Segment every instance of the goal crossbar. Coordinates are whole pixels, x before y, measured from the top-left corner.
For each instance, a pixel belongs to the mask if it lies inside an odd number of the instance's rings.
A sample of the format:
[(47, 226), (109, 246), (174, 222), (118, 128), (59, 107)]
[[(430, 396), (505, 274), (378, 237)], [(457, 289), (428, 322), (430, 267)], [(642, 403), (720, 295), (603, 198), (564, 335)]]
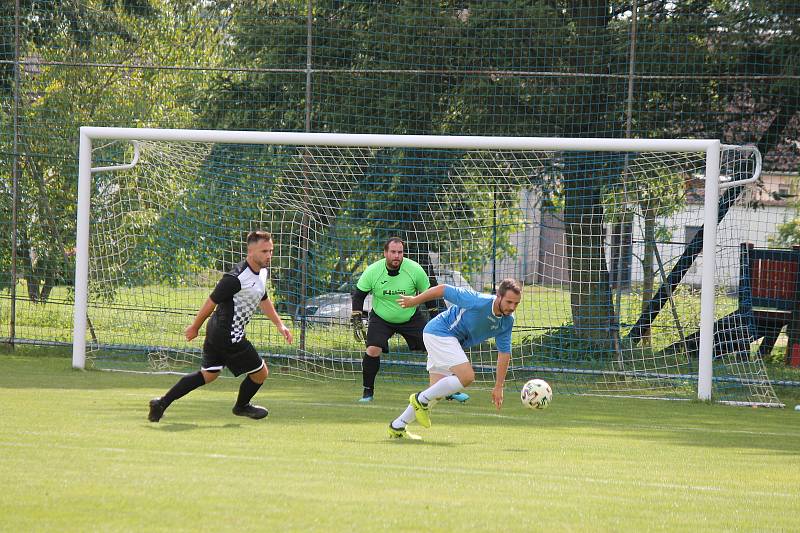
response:
[(391, 148), (413, 147), (439, 149), (511, 150), (567, 151), (697, 152), (720, 149), (721, 141), (710, 139), (632, 139), (474, 136), (357, 134), (273, 132), (206, 130), (98, 127), (85, 126), (80, 128), (81, 138), (93, 139), (189, 142), (208, 143), (291, 145), (372, 148), (384, 147)]

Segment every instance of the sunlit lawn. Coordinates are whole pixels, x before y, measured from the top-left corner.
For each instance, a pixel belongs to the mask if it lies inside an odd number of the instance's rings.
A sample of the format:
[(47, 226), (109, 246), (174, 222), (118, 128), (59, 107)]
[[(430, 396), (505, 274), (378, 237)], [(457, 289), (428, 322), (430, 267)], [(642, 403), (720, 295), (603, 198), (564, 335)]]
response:
[(551, 408), (541, 412), (525, 411), (511, 393), (502, 412), (493, 411), (487, 390), (474, 390), (467, 405), (440, 404), (434, 409), (432, 429), (414, 428), (425, 437), (422, 442), (392, 442), (386, 435), (387, 424), (404, 408), (411, 386), (380, 383), (376, 402), (365, 407), (356, 403), (357, 386), (346, 382), (314, 382), (283, 377), (271, 377), (256, 399), (272, 411), (262, 422), (234, 417), (230, 411), (239, 380), (223, 379), (176, 402), (158, 425), (146, 421), (147, 401), (170, 386), (176, 377), (72, 371), (67, 358), (4, 356), (0, 382), (0, 401), (2, 405), (0, 514), (4, 531), (201, 531), (531, 531), (594, 531), (693, 530), (795, 531), (800, 509), (800, 413), (789, 410), (750, 409), (692, 403), (556, 395)]

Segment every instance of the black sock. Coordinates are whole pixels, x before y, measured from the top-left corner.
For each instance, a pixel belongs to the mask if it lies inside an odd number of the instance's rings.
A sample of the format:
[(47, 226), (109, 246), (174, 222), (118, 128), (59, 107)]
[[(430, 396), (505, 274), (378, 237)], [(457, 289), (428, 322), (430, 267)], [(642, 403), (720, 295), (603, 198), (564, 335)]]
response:
[(378, 373), (380, 366), (380, 357), (371, 357), (365, 354), (362, 361), (363, 385), (365, 392), (373, 393), (374, 391), (375, 379)]
[(201, 372), (199, 371), (184, 376), (161, 398), (161, 402), (164, 408), (168, 407), (171, 403), (192, 391), (204, 385), (205, 381)]
[(243, 380), (240, 386), (239, 392), (236, 403), (236, 406), (242, 407), (247, 405), (263, 384), (254, 382), (248, 374)]

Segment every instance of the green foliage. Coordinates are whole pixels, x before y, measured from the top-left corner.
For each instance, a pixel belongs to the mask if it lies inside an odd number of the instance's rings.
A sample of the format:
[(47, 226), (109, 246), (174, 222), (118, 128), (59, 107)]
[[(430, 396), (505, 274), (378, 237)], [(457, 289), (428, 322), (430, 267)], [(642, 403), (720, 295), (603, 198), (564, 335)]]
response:
[(769, 241), (772, 246), (788, 248), (800, 244), (800, 218), (796, 217), (782, 224), (779, 224), (775, 235), (770, 236)]
[[(148, 65), (204, 63), (212, 67), (215, 63), (214, 47), (220, 38), (217, 27), (209, 24), (203, 9), (188, 2), (164, 1), (153, 6), (142, 1), (98, 4), (96, 9), (68, 2), (53, 10), (34, 2), (28, 19), (36, 19), (36, 27), (23, 35), (26, 57), (36, 57), (43, 65), (22, 78), (22, 88), (20, 165), (19, 220), (20, 255), (24, 260), (21, 275), (28, 280), (29, 294), (34, 301), (45, 300), (53, 286), (70, 282), (74, 268), (70, 259), (74, 245), (76, 196), (75, 143), (79, 127), (86, 124), (131, 126), (164, 125), (189, 128), (195, 119), (190, 107), (193, 95), (205, 86), (202, 74), (152, 69)], [(131, 68), (101, 69), (61, 66), (73, 62), (83, 62), (131, 64)], [(11, 136), (3, 136), (1, 150), (10, 154)], [(3, 128), (9, 127), (10, 115), (3, 113)], [(91, 44), (75, 37), (93, 35)], [(4, 260), (10, 249), (3, 247)], [(132, 214), (130, 224), (137, 224)]]
[[(94, 45), (102, 46), (103, 37), (111, 36), (127, 41), (136, 41), (135, 36), (130, 32), (122, 15), (138, 18), (150, 19), (155, 18), (156, 12), (149, 0), (96, 0), (87, 2), (79, 0), (19, 0), (20, 25), (19, 30), (21, 40), (39, 47), (48, 46), (65, 39), (71, 44), (84, 50)], [(15, 56), (15, 31), (1, 31), (0, 36), (0, 58), (11, 59)], [(14, 83), (14, 64), (5, 63), (0, 66), (0, 94), (11, 94)], [(0, 20), (14, 21), (15, 13), (15, 2), (4, 2), (0, 7)], [(20, 50), (20, 55), (24, 54), (26, 50)], [(8, 24), (9, 29), (13, 28), (13, 24)]]
[[(552, 8), (512, 2), (498, 11), (478, 5), (467, 8), (449, 2), (423, 7), (386, 1), (379, 6), (355, 3), (323, 2), (314, 4), (314, 39), (311, 62), (325, 74), (315, 75), (312, 88), (311, 126), (314, 131), (421, 134), (451, 133), (520, 134), (533, 131), (531, 114), (518, 109), (543, 109), (548, 99), (523, 79), (461, 75), (459, 69), (492, 68), (514, 71), (530, 60), (543, 66), (550, 60), (538, 55), (536, 47), (561, 34), (551, 25)], [(497, 191), (489, 181), (466, 177), (461, 193), (465, 196), (460, 205), (453, 204), (450, 219), (428, 220), (425, 213), (425, 200), (441, 195), (449, 174), (460, 164), (456, 153), (441, 160), (441, 154), (387, 152), (387, 158), (379, 154), (373, 166), (362, 170), (359, 185), (324, 234), (317, 234), (314, 250), (330, 250), (326, 257), (310, 258), (317, 277), (339, 279), (341, 273), (358, 269), (358, 265), (343, 266), (336, 246), (327, 245), (343, 238), (366, 241), (376, 248), (389, 235), (397, 233), (413, 243), (413, 258), (425, 258), (428, 252), (440, 253), (443, 262), (453, 257), (466, 274), (481, 269), (486, 256), (503, 257), (514, 253), (508, 237), (520, 224), (512, 215), (517, 188)], [(272, 125), (270, 129), (305, 129), (303, 78), (283, 73), (232, 73), (218, 76), (206, 107), (206, 118), (234, 129), (261, 129), (264, 122)], [(305, 66), (306, 26), (305, 3), (286, 1), (251, 5), (236, 11), (229, 27), (234, 37), (227, 52), (238, 65), (295, 68)], [(452, 233), (459, 232), (474, 250), (469, 256), (442, 243), (456, 243)], [(259, 107), (231, 105), (243, 94), (260, 94)], [(385, 205), (401, 205), (394, 221), (374, 223), (373, 218), (385, 219)], [(417, 75), (390, 72), (399, 68), (436, 70), (421, 81)], [(495, 119), (504, 113), (518, 118), (518, 126), (506, 127)], [(518, 25), (515, 20), (530, 20), (540, 31)], [(376, 34), (393, 33), (393, 39), (375, 39)], [(266, 24), (252, 25), (255, 18), (267, 20)], [(478, 229), (481, 222), (491, 229)], [(287, 272), (300, 271), (291, 265)], [(426, 90), (417, 90), (422, 81)], [(465, 229), (462, 220), (471, 222)]]

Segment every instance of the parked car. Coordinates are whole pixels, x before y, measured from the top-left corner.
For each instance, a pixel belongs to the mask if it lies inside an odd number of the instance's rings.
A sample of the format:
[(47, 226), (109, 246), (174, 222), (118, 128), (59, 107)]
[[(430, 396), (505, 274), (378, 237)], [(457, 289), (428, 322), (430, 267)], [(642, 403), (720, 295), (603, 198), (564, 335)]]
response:
[[(322, 294), (307, 300), (305, 306), (305, 319), (308, 323), (325, 325), (348, 324), (350, 320), (352, 309), (352, 292), (357, 279), (351, 282), (347, 282), (338, 287), (335, 291)], [(467, 281), (459, 271), (449, 270), (436, 270), (435, 274), (437, 283), (460, 287), (471, 287)], [(372, 295), (370, 293), (366, 298), (364, 304), (364, 310), (369, 312), (371, 308)], [(298, 312), (297, 321), (302, 320), (302, 316)], [(449, 302), (445, 301), (446, 305), (450, 306)]]

